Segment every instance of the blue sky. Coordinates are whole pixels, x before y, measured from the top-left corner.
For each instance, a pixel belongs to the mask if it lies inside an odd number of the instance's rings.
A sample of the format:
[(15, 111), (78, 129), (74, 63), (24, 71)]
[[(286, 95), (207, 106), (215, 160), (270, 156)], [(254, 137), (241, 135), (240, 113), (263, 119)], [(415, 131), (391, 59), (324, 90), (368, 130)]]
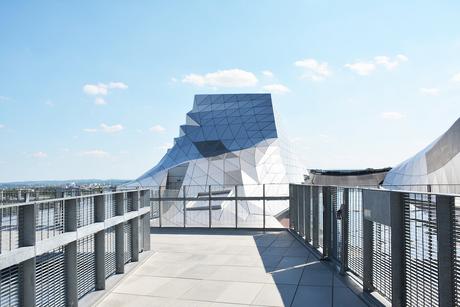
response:
[(272, 92), (275, 108), (282, 118), (284, 129), (296, 145), (307, 168), (353, 168), (393, 166), (423, 148), (449, 127), (460, 116), (460, 2), (454, 1), (327, 1), (232, 1), (1, 1), (0, 9), (0, 181), (88, 178), (134, 178), (156, 164), (171, 144), (192, 105), (194, 93)]

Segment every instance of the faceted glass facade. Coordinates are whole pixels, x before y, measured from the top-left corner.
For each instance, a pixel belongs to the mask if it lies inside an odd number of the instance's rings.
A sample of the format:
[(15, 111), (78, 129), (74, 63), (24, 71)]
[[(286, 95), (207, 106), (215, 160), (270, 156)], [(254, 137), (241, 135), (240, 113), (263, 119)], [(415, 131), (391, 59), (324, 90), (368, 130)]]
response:
[(177, 189), (184, 185), (227, 185), (301, 182), (303, 170), (299, 168), (286, 140), (281, 140), (278, 133), (270, 94), (221, 94), (217, 95), (195, 95), (193, 109), (186, 114), (186, 123), (180, 126), (180, 135), (174, 139), (174, 145), (155, 167), (154, 167), (129, 185), (154, 186), (164, 186), (171, 189)]

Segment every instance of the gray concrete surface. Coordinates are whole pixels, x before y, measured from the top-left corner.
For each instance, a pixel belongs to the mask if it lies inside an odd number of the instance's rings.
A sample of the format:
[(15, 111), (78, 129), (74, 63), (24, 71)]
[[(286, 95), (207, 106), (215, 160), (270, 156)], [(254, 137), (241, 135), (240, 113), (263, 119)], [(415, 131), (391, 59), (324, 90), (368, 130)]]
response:
[(287, 231), (270, 232), (235, 230), (197, 230), (187, 229), (185, 230), (162, 230), (150, 236), (154, 254), (126, 276), (110, 291), (101, 300), (97, 306), (215, 306), (293, 306), (297, 307), (314, 306), (366, 306), (326, 265), (318, 260)]

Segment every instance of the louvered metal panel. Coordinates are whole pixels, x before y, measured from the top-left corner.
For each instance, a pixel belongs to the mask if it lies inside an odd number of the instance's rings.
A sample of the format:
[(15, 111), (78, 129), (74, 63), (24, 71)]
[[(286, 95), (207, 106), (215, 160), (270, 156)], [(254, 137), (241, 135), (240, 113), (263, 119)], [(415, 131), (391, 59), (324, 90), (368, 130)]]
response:
[(105, 230), (105, 263), (106, 265), (105, 270), (106, 278), (116, 273), (116, 248), (115, 231), (115, 227), (111, 227)]
[(378, 223), (374, 223), (373, 232), (373, 280), (373, 284), (377, 291), (391, 301), (392, 274), (391, 271), (391, 227)]
[(348, 242), (349, 246), (348, 255), (348, 266), (351, 272), (361, 277), (363, 276), (363, 242), (362, 231), (363, 227), (362, 214), (363, 216), (362, 207), (362, 190), (355, 188), (349, 188), (349, 210), (348, 219), (349, 223), (348, 236)]
[(126, 196), (126, 208), (125, 212), (128, 212), (133, 211), (133, 207), (134, 197), (133, 193), (127, 193)]
[(105, 196), (105, 211), (106, 219), (109, 218), (114, 217), (116, 214), (116, 206), (115, 197), (113, 194), (109, 194)]
[(435, 196), (431, 195), (415, 193), (405, 193), (403, 199), (404, 199), (405, 219), (404, 223), (406, 244), (405, 248), (406, 276), (406, 292), (407, 306), (439, 306), (438, 271), (437, 244), (436, 205)]
[(453, 232), (454, 252), (454, 286), (455, 296), (454, 298), (456, 306), (460, 306), (460, 197), (455, 197), (454, 208), (454, 215)]
[(9, 251), (14, 249), (19, 246), (19, 234), (18, 236), (19, 230), (18, 225), (19, 215), (19, 211), (18, 207), (0, 208), (0, 230), (1, 228), (0, 237), (0, 253), (4, 253), (5, 251)]
[(94, 198), (92, 197), (85, 197), (77, 200), (77, 227), (80, 227), (88, 225), (94, 223)]
[(125, 263), (127, 263), (131, 261), (131, 256), (132, 236), (132, 226), (130, 222), (126, 222), (124, 225), (124, 233), (125, 237), (124, 244), (124, 257)]
[(36, 222), (36, 240), (38, 241), (47, 239), (63, 233), (65, 225), (64, 212), (64, 205), (63, 201), (56, 201), (52, 202), (42, 203), (37, 205)]
[(95, 274), (96, 270), (95, 263), (95, 246), (94, 235), (91, 235), (84, 238), (77, 240), (77, 284), (78, 298), (81, 298), (88, 293), (95, 289)]
[(65, 278), (64, 255), (64, 247), (59, 248), (41, 255), (36, 258), (36, 307), (43, 306), (65, 306)]
[(323, 194), (322, 187), (321, 187), (317, 190), (318, 192), (318, 208), (317, 206), (318, 212), (318, 226), (319, 242), (319, 246), (320, 248), (324, 248), (324, 224), (323, 217), (324, 219), (323, 213), (324, 209), (323, 200)]
[(19, 306), (19, 286), (20, 282), (19, 273), (19, 265), (15, 265), (4, 269), (0, 271), (0, 278), (1, 276), (0, 285), (0, 306)]

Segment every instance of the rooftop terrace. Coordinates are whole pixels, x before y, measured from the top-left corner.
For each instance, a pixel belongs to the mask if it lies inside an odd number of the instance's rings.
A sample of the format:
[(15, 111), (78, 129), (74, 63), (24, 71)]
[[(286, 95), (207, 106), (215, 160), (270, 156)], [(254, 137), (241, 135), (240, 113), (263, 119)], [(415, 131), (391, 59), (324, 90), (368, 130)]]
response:
[(294, 307), (313, 306), (367, 306), (356, 294), (345, 285), (343, 278), (333, 271), (328, 265), (323, 263), (292, 235), (287, 231), (228, 230), (210, 229), (199, 230), (193, 229), (160, 229), (153, 232), (151, 242), (154, 252), (115, 286), (102, 300), (98, 306), (254, 306), (290, 306)]

